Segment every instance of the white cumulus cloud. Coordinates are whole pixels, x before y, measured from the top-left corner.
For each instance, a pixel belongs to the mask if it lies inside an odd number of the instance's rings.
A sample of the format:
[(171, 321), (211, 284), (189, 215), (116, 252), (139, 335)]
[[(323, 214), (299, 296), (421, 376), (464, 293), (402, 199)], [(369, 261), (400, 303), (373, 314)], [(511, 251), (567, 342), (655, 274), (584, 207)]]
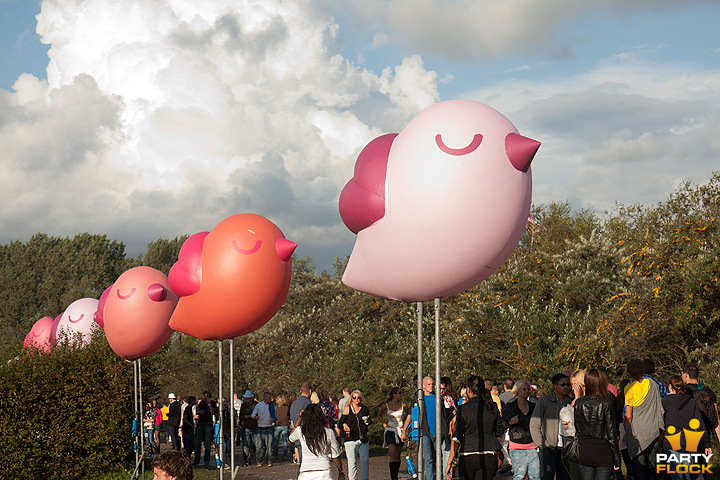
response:
[(38, 231), (63, 235), (87, 231), (103, 233), (128, 243), (130, 250), (139, 254), (149, 240), (209, 229), (227, 216), (245, 211), (261, 214), (276, 222), (288, 237), (300, 244), (299, 255), (347, 255), (354, 237), (339, 222), (336, 197), (351, 175), (357, 153), (369, 140), (388, 131), (397, 131), (417, 112), (439, 100), (437, 74), (426, 70), (421, 57), (410, 57), (376, 76), (343, 57), (343, 40), (334, 19), (320, 2), (279, 0), (245, 1), (128, 0), (124, 1), (44, 0), (36, 31), (50, 47), (47, 83), (26, 75), (17, 80), (13, 92), (0, 91), (0, 144), (5, 152), (0, 158), (3, 167), (1, 231), (2, 241), (24, 238)]
[(508, 115), (523, 133), (544, 142), (533, 164), (535, 204), (569, 200), (574, 207), (597, 209), (600, 213), (612, 209), (616, 202), (628, 204), (638, 203), (648, 205), (663, 200), (685, 180), (703, 184), (716, 171), (720, 170), (720, 94), (716, 87), (720, 82), (720, 70), (703, 70), (686, 66), (647, 64), (614, 58), (589, 72), (558, 80), (544, 81), (503, 82), (468, 93), (468, 97), (491, 105)]

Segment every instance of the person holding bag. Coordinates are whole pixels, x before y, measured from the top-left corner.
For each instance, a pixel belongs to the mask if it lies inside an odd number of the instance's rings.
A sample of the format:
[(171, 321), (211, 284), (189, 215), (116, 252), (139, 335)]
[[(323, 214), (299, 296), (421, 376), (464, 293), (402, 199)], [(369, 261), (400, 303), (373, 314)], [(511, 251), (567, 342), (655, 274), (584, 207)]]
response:
[(345, 432), (348, 437), (344, 442), (348, 464), (348, 472), (349, 480), (357, 480), (357, 457), (360, 456), (361, 470), (361, 480), (368, 480), (369, 476), (369, 449), (368, 426), (370, 423), (370, 412), (368, 408), (363, 405), (363, 396), (359, 390), (354, 390), (351, 395), (351, 399), (348, 405), (346, 405), (338, 422), (338, 428)]
[(514, 385), (511, 391), (511, 400), (504, 405), (502, 411), (503, 420), (509, 431), (509, 455), (511, 460), (513, 473), (513, 480), (524, 480), (527, 474), (528, 480), (540, 480), (540, 460), (533, 441), (529, 426), (530, 419), (536, 405), (528, 400), (532, 388), (527, 380), (518, 380)]
[(499, 455), (501, 448), (499, 437), (503, 436), (506, 431), (496, 404), (492, 399), (489, 391), (485, 388), (484, 381), (481, 377), (473, 375), (467, 380), (467, 390), (468, 400), (459, 407), (456, 417), (456, 425), (453, 435), (453, 442), (445, 472), (446, 479), (451, 480), (453, 460), (457, 455), (460, 480), (492, 480), (496, 473), (501, 462)]

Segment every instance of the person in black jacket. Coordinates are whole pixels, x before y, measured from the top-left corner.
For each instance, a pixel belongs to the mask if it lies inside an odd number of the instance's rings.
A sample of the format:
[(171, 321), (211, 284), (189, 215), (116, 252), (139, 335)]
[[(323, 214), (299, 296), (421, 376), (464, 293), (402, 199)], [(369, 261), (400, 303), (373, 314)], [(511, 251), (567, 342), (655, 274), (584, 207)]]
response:
[(446, 478), (451, 480), (452, 465), (453, 459), (458, 456), (458, 467), (460, 480), (492, 480), (498, 468), (498, 453), (502, 447), (498, 438), (504, 435), (505, 429), (496, 404), (492, 399), (489, 391), (485, 388), (483, 379), (478, 376), (472, 376), (468, 379), (467, 386), (468, 401), (463, 403), (458, 409), (455, 429), (453, 435), (453, 444), (445, 471)]
[(511, 391), (511, 398), (502, 408), (502, 418), (509, 431), (509, 455), (512, 462), (513, 480), (523, 480), (527, 474), (529, 480), (540, 480), (540, 463), (539, 456), (535, 448), (529, 426), (529, 422), (536, 404), (528, 401), (531, 387), (527, 380), (518, 380), (514, 385)]
[[(694, 398), (687, 395), (686, 387), (681, 376), (675, 375), (670, 377), (669, 394), (662, 401), (664, 413), (665, 432), (662, 447), (666, 454), (693, 452), (703, 452), (707, 455), (712, 454), (710, 439), (700, 410)], [(698, 432), (703, 432), (699, 440), (694, 436), (695, 445), (691, 445), (694, 439), (689, 439), (687, 433), (683, 434), (683, 429), (693, 429)], [(699, 474), (688, 474), (672, 473), (669, 477), (673, 480), (679, 480), (683, 478), (698, 478)], [(673, 462), (667, 462), (673, 466), (673, 470), (677, 471), (677, 464)]]
[(178, 402), (174, 393), (168, 394), (169, 404), (167, 428), (171, 441), (174, 450), (180, 450), (180, 443), (178, 433), (181, 421), (181, 404)]
[(620, 469), (621, 459), (618, 444), (618, 433), (615, 410), (614, 397), (608, 389), (607, 381), (597, 368), (592, 368), (585, 374), (585, 396), (576, 400), (574, 407), (574, 422), (576, 430), (576, 439), (579, 443), (578, 460), (582, 473), (582, 480), (610, 480), (613, 476), (614, 470)]
[(182, 438), (184, 450), (189, 458), (191, 456), (194, 450), (195, 442), (194, 438), (195, 428), (193, 414), (193, 408), (196, 403), (196, 397), (192, 396), (188, 396), (186, 399), (186, 405), (182, 415)]

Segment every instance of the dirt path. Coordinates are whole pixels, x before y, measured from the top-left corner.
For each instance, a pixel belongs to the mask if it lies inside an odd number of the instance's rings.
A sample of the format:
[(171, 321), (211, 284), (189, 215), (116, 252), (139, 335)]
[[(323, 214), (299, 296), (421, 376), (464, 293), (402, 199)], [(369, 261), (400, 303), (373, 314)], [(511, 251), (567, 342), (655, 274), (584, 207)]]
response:
[[(238, 474), (234, 480), (297, 480), (298, 465), (288, 461), (273, 461), (272, 467), (254, 465), (246, 467), (239, 467)], [(369, 461), (369, 480), (389, 480), (389, 455), (371, 455)], [(195, 472), (195, 480), (207, 480), (220, 478), (216, 469), (207, 469), (197, 468)], [(399, 474), (399, 480), (409, 480), (410, 478), (407, 472), (407, 465), (403, 457)], [(512, 480), (512, 474), (496, 475), (495, 480)], [(347, 476), (347, 461), (343, 453), (342, 457), (343, 469)], [(223, 471), (223, 480), (231, 480), (230, 471)], [(333, 474), (337, 476), (336, 470), (333, 465)]]
[[(251, 465), (247, 467), (240, 467), (235, 480), (296, 480), (298, 472), (298, 465), (288, 461), (281, 461), (273, 461), (273, 467)], [(389, 469), (388, 465), (389, 461), (389, 455), (379, 455), (375, 456), (371, 456), (369, 462), (369, 480), (381, 480), (390, 479)], [(210, 469), (198, 468), (195, 471), (195, 480), (218, 479), (217, 469)], [(410, 478), (407, 473), (407, 466), (404, 461), (401, 464), (399, 480), (405, 480)], [(347, 475), (347, 461), (344, 454), (341, 456), (344, 470)], [(223, 471), (223, 480), (230, 480), (231, 476), (230, 471)], [(333, 465), (333, 472), (336, 477), (337, 472)]]

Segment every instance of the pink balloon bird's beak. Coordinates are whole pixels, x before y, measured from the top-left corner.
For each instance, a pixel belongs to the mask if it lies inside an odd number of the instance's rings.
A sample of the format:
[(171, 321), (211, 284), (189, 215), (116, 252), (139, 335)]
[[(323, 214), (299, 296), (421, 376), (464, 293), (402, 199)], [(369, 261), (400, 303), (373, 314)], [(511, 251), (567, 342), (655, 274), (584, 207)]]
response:
[(540, 142), (515, 133), (509, 133), (505, 139), (505, 143), (506, 153), (512, 165), (518, 170), (522, 172), (527, 172), (534, 157), (541, 144)]
[(167, 291), (163, 285), (155, 283), (148, 287), (148, 296), (152, 301), (159, 302), (164, 301), (167, 297)]
[(294, 251), (299, 244), (297, 244), (285, 238), (281, 237), (276, 240), (275, 246), (277, 255), (281, 260), (286, 262), (290, 260)]

